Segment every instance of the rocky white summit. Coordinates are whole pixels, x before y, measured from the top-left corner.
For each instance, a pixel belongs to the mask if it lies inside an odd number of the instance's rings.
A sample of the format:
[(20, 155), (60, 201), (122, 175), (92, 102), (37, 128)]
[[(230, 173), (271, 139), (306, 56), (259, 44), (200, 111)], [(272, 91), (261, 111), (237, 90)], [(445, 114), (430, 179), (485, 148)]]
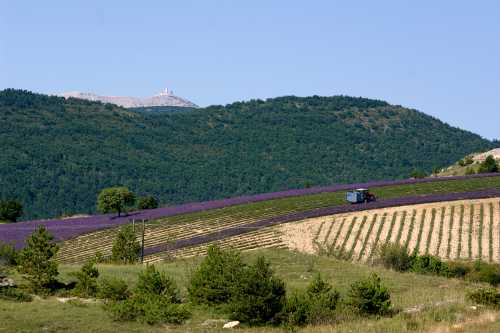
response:
[(165, 106), (188, 107), (197, 107), (197, 105), (183, 98), (174, 95), (172, 91), (166, 89), (155, 96), (141, 98), (139, 97), (117, 96), (102, 96), (91, 93), (80, 92), (76, 91), (62, 93), (57, 95), (62, 97), (69, 98), (71, 97), (93, 101), (99, 101), (105, 103), (112, 103), (127, 108), (142, 107)]

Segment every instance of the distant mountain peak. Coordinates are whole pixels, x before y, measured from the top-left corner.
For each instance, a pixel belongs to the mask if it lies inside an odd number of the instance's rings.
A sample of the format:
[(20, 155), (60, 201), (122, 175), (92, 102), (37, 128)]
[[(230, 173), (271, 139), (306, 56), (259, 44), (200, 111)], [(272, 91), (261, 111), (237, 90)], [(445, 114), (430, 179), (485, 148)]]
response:
[(163, 106), (190, 107), (197, 107), (197, 105), (186, 99), (174, 95), (173, 91), (166, 88), (164, 90), (154, 96), (141, 98), (142, 97), (116, 96), (103, 96), (88, 92), (71, 91), (62, 93), (56, 95), (67, 98), (76, 98), (94, 101), (100, 101), (104, 103), (112, 103), (127, 108)]

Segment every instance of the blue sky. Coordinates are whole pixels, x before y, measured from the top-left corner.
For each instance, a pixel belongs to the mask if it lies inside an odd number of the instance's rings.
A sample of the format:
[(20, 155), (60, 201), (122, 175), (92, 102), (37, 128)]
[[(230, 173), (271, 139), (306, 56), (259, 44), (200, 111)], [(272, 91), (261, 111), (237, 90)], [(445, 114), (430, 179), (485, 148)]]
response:
[(0, 0), (0, 89), (11, 87), (49, 93), (73, 90), (88, 91), (109, 95), (149, 96), (166, 87), (202, 106), (294, 94), (300, 96), (342, 94), (375, 98), (414, 108), (437, 117), (455, 126), (470, 130), (489, 138), (500, 138), (500, 1), (281, 1), (276, 0), (228, 1), (168, 1), (87, 0), (83, 1), (28, 1)]

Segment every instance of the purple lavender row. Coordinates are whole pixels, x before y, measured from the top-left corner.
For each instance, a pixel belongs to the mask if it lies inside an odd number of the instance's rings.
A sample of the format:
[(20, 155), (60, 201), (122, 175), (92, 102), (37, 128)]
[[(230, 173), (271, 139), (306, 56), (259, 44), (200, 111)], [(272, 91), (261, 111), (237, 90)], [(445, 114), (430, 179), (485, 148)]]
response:
[(481, 199), (497, 197), (500, 197), (500, 189), (485, 190), (470, 192), (454, 193), (420, 196), (413, 196), (382, 200), (370, 203), (338, 206), (327, 208), (322, 208), (264, 219), (259, 221), (225, 229), (217, 232), (205, 235), (197, 236), (187, 239), (178, 240), (173, 242), (152, 247), (145, 249), (145, 255), (174, 250), (186, 247), (200, 245), (257, 230), (267, 227), (283, 223), (330, 215), (375, 209), (439, 202), (447, 201)]
[(332, 186), (317, 187), (243, 196), (211, 201), (188, 203), (170, 207), (164, 207), (156, 209), (132, 212), (125, 216), (117, 217), (111, 214), (69, 219), (36, 220), (9, 224), (0, 224), (0, 241), (7, 242), (14, 242), (17, 248), (21, 248), (24, 244), (24, 240), (36, 230), (39, 225), (43, 225), (53, 234), (56, 241), (60, 241), (70, 239), (80, 235), (129, 223), (133, 219), (138, 220), (145, 219), (150, 220), (177, 215), (227, 207), (237, 205), (284, 198), (330, 192), (334, 192), (364, 187), (375, 188), (389, 186), (447, 181), (500, 176), (500, 174), (494, 173), (492, 174), (485, 174), (449, 177), (440, 177), (421, 179), (411, 179), (376, 181), (366, 183), (331, 185)]

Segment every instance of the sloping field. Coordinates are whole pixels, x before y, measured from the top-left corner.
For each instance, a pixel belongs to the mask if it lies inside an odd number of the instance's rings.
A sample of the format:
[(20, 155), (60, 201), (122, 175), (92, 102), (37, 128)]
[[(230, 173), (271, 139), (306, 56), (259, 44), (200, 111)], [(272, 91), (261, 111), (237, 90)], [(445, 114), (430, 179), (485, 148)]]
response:
[[(295, 213), (289, 207), (288, 211), (280, 211), (278, 206), (275, 210), (267, 209), (260, 211), (249, 210), (244, 214), (235, 207), (228, 209), (232, 214), (223, 215), (216, 211), (208, 211), (203, 214), (198, 214), (198, 219), (192, 220), (192, 216), (187, 215), (170, 218), (170, 221), (160, 220), (146, 226), (145, 247), (146, 256), (154, 255), (158, 253), (164, 253), (168, 256), (174, 251), (189, 247), (229, 241), (236, 238), (242, 242), (234, 247), (246, 249), (254, 242), (253, 248), (270, 245), (266, 242), (263, 244), (247, 239), (252, 237), (251, 232), (256, 232), (274, 225), (311, 218), (350, 212), (357, 212), (373, 208), (383, 208), (413, 204), (436, 202), (448, 200), (469, 199), (500, 197), (500, 190), (485, 190), (476, 192), (454, 193), (442, 195), (434, 195), (406, 197), (382, 200), (374, 203), (358, 205), (339, 205), (331, 207), (304, 210), (304, 204), (295, 206)], [(117, 229), (108, 230), (81, 236), (64, 243), (57, 257), (62, 262), (80, 262), (94, 256), (99, 252), (106, 257), (110, 254), (113, 241), (116, 235)], [(350, 232), (342, 237), (347, 240), (352, 233)], [(281, 242), (272, 242), (272, 245), (282, 246)], [(370, 224), (372, 230), (375, 223), (373, 220)], [(140, 227), (136, 228), (139, 237)], [(152, 261), (157, 261), (156, 255)], [(363, 225), (367, 224), (365, 220)]]
[[(392, 181), (377, 181), (368, 183), (352, 184), (346, 184), (269, 193), (196, 203), (190, 203), (176, 206), (133, 212), (126, 216), (118, 217), (110, 215), (99, 215), (70, 219), (40, 220), (10, 224), (0, 225), (0, 241), (9, 242), (14, 242), (17, 248), (24, 246), (24, 240), (37, 229), (39, 225), (44, 225), (54, 236), (56, 241), (62, 241), (72, 239), (81, 235), (117, 227), (121, 225), (131, 223), (131, 219), (142, 220), (140, 219), (153, 220), (172, 218), (176, 221), (188, 222), (198, 220), (205, 220), (205, 214), (223, 219), (234, 214), (239, 214), (249, 218), (259, 219), (318, 208), (337, 206), (345, 203), (344, 194), (345, 190), (361, 187), (367, 187), (373, 190), (379, 199), (388, 199), (409, 196), (417, 196), (442, 193), (463, 192), (500, 188), (500, 174), (496, 173), (459, 177), (451, 177), (420, 179), (408, 179)], [(187, 214), (187, 218), (176, 218)], [(162, 220), (166, 222), (171, 220)]]
[(343, 257), (355, 261), (370, 261), (376, 254), (377, 245), (389, 242), (396, 242), (409, 248), (410, 253), (431, 254), (446, 260), (461, 259), (480, 259), (492, 262), (500, 262), (500, 197), (484, 199), (452, 201), (385, 208), (323, 216), (264, 228), (199, 245), (190, 246), (145, 256), (145, 262), (158, 262), (166, 259), (191, 257), (205, 254), (208, 246), (214, 244), (224, 248), (231, 248), (246, 251), (262, 248), (283, 248), (313, 254), (323, 249), (333, 248), (342, 253)]
[(408, 246), (410, 253), (429, 254), (446, 259), (479, 259), (500, 262), (500, 197), (487, 199), (454, 201), (394, 207), (320, 217), (297, 222), (280, 225), (276, 231), (281, 233), (281, 240), (288, 248), (302, 252), (315, 253), (321, 248), (335, 248), (354, 261), (367, 261), (374, 257), (376, 246), (388, 242), (394, 242)]

